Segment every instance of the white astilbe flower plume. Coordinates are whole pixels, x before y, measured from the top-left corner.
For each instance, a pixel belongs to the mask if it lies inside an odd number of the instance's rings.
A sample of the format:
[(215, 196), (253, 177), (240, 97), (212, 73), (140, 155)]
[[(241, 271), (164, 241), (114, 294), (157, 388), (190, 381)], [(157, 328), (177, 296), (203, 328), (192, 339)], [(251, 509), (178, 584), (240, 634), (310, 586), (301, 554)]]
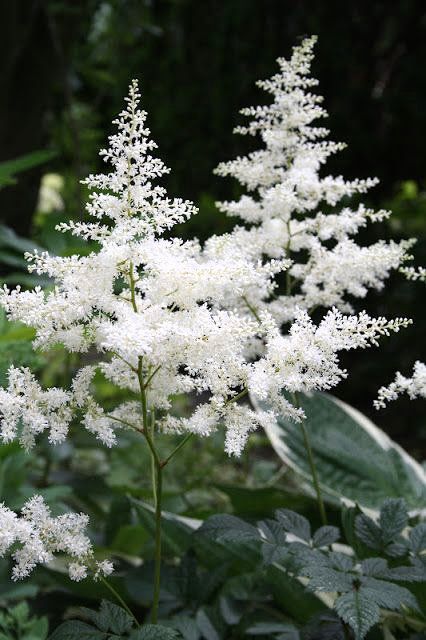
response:
[(15, 563), (12, 572), (13, 581), (27, 577), (37, 565), (49, 564), (57, 553), (65, 554), (69, 558), (68, 563), (69, 576), (72, 580), (79, 581), (91, 574), (97, 579), (109, 575), (113, 570), (112, 564), (108, 561), (99, 561), (95, 560), (91, 543), (85, 532), (88, 522), (88, 518), (85, 514), (67, 513), (53, 518), (48, 507), (41, 496), (36, 495), (25, 503), (19, 516), (4, 505), (0, 503), (0, 558), (10, 553)]
[[(103, 159), (113, 167), (111, 173), (92, 175), (84, 182), (93, 190), (87, 208), (91, 221), (62, 223), (58, 228), (97, 242), (99, 249), (84, 256), (57, 257), (46, 252), (27, 254), (30, 271), (49, 276), (54, 282), (53, 288), (44, 291), (39, 287), (29, 291), (2, 289), (0, 300), (9, 317), (36, 328), (35, 346), (44, 350), (60, 342), (69, 351), (86, 352), (93, 348), (98, 351), (100, 363), (77, 373), (70, 389), (42, 389), (29, 370), (11, 367), (8, 388), (0, 390), (0, 435), (6, 442), (18, 437), (26, 448), (32, 447), (37, 435), (47, 431), (52, 444), (64, 441), (73, 416), (108, 447), (114, 444), (116, 428), (124, 425), (142, 432), (143, 411), (125, 403), (108, 413), (91, 396), (90, 384), (97, 367), (110, 382), (127, 391), (139, 393), (142, 383), (148, 410), (169, 411), (174, 394), (205, 392), (206, 408), (212, 418), (202, 433), (210, 433), (219, 422), (241, 436), (226, 438), (228, 453), (240, 453), (245, 435), (258, 424), (253, 412), (248, 412), (246, 428), (236, 427), (237, 408), (223, 409), (239, 390), (245, 389), (251, 364), (246, 357), (260, 332), (257, 320), (237, 315), (230, 303), (257, 292), (266, 297), (273, 293), (273, 277), (291, 264), (286, 260), (263, 262), (248, 260), (243, 252), (236, 251), (207, 261), (197, 240), (185, 242), (177, 238), (164, 239), (160, 234), (197, 212), (191, 202), (167, 198), (166, 190), (154, 182), (169, 170), (153, 154), (156, 146), (146, 125), (146, 113), (139, 109), (138, 83), (132, 82), (126, 108), (115, 121), (118, 132), (109, 138), (109, 148), (100, 152)], [(163, 419), (169, 430), (176, 421)]]
[[(134, 429), (147, 437), (147, 421), (157, 415), (157, 427), (167, 432), (189, 432), (205, 437), (223, 424), (227, 454), (240, 455), (250, 432), (279, 413), (300, 421), (304, 414), (283, 397), (282, 391), (329, 389), (347, 374), (339, 367), (338, 351), (375, 344), (378, 336), (408, 324), (406, 320), (373, 319), (365, 314), (347, 317), (334, 309), (315, 327), (306, 312), (306, 306), (322, 304), (341, 306), (345, 292), (363, 296), (367, 286), (379, 287), (394, 262), (399, 262), (404, 250), (400, 245), (379, 243), (373, 248), (359, 248), (349, 237), (371, 217), (379, 216), (361, 207), (328, 217), (320, 212), (309, 218), (303, 215), (314, 210), (322, 199), (333, 205), (344, 195), (366, 190), (370, 181), (345, 183), (341, 178), (318, 178), (318, 167), (337, 145), (316, 142), (324, 130), (311, 127), (311, 121), (322, 113), (318, 98), (303, 91), (314, 83), (307, 77), (313, 41), (309, 40), (295, 51), (291, 62), (280, 61), (281, 74), (262, 85), (275, 96), (273, 106), (249, 110), (254, 120), (244, 132), (261, 133), (267, 149), (223, 167), (222, 172), (237, 175), (251, 189), (257, 189), (259, 199), (247, 198), (226, 207), (260, 224), (250, 229), (237, 228), (233, 235), (212, 238), (203, 252), (199, 243), (161, 235), (196, 212), (191, 202), (168, 198), (165, 189), (154, 182), (169, 170), (153, 154), (155, 147), (146, 124), (146, 113), (140, 110), (137, 82), (131, 84), (126, 108), (115, 121), (118, 130), (101, 155), (113, 168), (110, 173), (91, 175), (85, 182), (93, 190), (87, 209), (92, 221), (61, 224), (60, 229), (97, 242), (97, 248), (86, 255), (60, 257), (38, 252), (27, 255), (30, 271), (49, 276), (55, 284), (47, 290), (1, 290), (0, 302), (11, 318), (36, 328), (35, 347), (46, 350), (59, 342), (69, 351), (97, 353), (98, 362), (78, 371), (69, 389), (43, 389), (28, 369), (10, 368), (8, 388), (0, 389), (0, 436), (6, 443), (17, 438), (29, 449), (44, 431), (52, 444), (64, 441), (73, 418), (107, 446), (115, 445), (117, 427)], [(96, 370), (117, 387), (141, 400), (125, 402), (108, 412), (92, 396), (91, 383)], [(299, 294), (276, 298), (276, 275), (286, 269), (293, 281), (297, 272), (304, 283)], [(201, 396), (191, 415), (174, 417), (172, 398), (180, 393)], [(270, 403), (267, 411), (260, 415), (238, 400), (249, 391)], [(288, 260), (290, 249), (310, 249), (310, 267)], [(282, 318), (295, 320), (287, 337), (279, 334)], [(338, 241), (330, 251), (321, 244), (321, 239)], [(77, 563), (72, 570), (76, 576), (83, 571)], [(350, 284), (346, 276), (350, 267), (353, 277)]]
[[(267, 328), (265, 355), (254, 364), (250, 372), (249, 387), (261, 401), (275, 396), (277, 403), (284, 402), (280, 412), (288, 415), (289, 409), (281, 395), (283, 389), (291, 393), (330, 389), (338, 384), (347, 374), (346, 370), (340, 368), (338, 352), (377, 345), (378, 338), (407, 325), (411, 322), (403, 317), (389, 322), (384, 318), (372, 318), (364, 312), (351, 316), (345, 316), (336, 309), (331, 309), (317, 327), (307, 313), (301, 309), (296, 312), (296, 319), (287, 335), (281, 335), (276, 326), (265, 313), (262, 319)], [(289, 415), (296, 420), (297, 415)]]
[(414, 365), (412, 377), (404, 377), (399, 371), (396, 373), (395, 380), (387, 386), (382, 386), (378, 392), (378, 398), (373, 402), (376, 409), (384, 408), (388, 402), (393, 401), (403, 394), (407, 394), (410, 399), (415, 399), (421, 397), (426, 399), (426, 364), (420, 361), (416, 361)]
[[(352, 313), (352, 307), (348, 296), (363, 298), (369, 289), (380, 290), (392, 269), (397, 269), (409, 257), (408, 252), (414, 241), (389, 242), (380, 241), (367, 247), (358, 246), (353, 237), (370, 221), (381, 221), (390, 214), (385, 211), (375, 212), (360, 204), (355, 208), (339, 205), (342, 199), (364, 193), (377, 183), (376, 179), (346, 181), (342, 176), (320, 175), (328, 158), (346, 145), (325, 140), (329, 130), (312, 124), (318, 119), (326, 117), (327, 113), (321, 105), (322, 97), (310, 91), (319, 83), (310, 74), (316, 37), (310, 37), (294, 48), (291, 59), (278, 58), (279, 72), (270, 79), (257, 82), (272, 98), (271, 104), (243, 109), (241, 113), (249, 118), (248, 125), (237, 127), (236, 133), (261, 137), (263, 148), (219, 165), (216, 174), (235, 177), (249, 191), (238, 200), (218, 203), (219, 209), (228, 215), (241, 217), (246, 226), (237, 226), (232, 233), (218, 239), (214, 237), (207, 242), (206, 255), (217, 257), (224, 253), (243, 251), (254, 261), (293, 259), (293, 263), (288, 270), (284, 292), (265, 297), (263, 291), (251, 291), (238, 303), (242, 312), (269, 310), (279, 323), (291, 322), (301, 308), (309, 311), (318, 307), (327, 309), (334, 306), (342, 311)], [(409, 277), (421, 277), (420, 272), (410, 271)]]

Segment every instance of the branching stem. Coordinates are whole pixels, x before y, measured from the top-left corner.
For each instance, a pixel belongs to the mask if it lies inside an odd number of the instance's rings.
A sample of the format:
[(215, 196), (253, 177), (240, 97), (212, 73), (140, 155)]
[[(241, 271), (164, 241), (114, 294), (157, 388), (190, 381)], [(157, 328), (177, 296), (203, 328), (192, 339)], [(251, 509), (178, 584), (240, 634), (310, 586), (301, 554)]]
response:
[(246, 296), (242, 296), (242, 298), (247, 307), (254, 317), (259, 323), (260, 325), (261, 321), (260, 317), (254, 306), (248, 301)]
[(164, 468), (168, 463), (180, 449), (184, 447), (187, 442), (192, 438), (193, 434), (189, 433), (184, 437), (176, 447), (161, 463), (161, 467)]

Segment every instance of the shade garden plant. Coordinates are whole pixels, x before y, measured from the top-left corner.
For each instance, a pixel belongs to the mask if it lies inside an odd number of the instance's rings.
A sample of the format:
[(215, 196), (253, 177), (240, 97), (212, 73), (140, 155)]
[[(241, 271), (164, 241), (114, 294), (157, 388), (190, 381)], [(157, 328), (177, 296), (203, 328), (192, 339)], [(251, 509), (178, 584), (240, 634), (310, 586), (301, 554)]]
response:
[[(426, 526), (423, 521), (426, 487), (424, 469), (361, 414), (326, 393), (348, 375), (340, 361), (341, 351), (378, 346), (379, 340), (409, 326), (410, 319), (375, 317), (354, 308), (370, 289), (381, 290), (392, 269), (411, 279), (424, 279), (424, 270), (410, 266), (412, 241), (357, 244), (356, 237), (367, 224), (385, 220), (391, 214), (352, 203), (377, 182), (371, 179), (346, 181), (342, 176), (323, 175), (322, 166), (344, 146), (327, 140), (328, 131), (315, 122), (326, 115), (310, 74), (315, 38), (308, 38), (295, 48), (290, 59), (279, 59), (277, 75), (258, 84), (272, 97), (269, 104), (242, 110), (248, 121), (237, 132), (260, 137), (262, 148), (218, 166), (217, 174), (236, 178), (243, 187), (240, 199), (219, 203), (219, 210), (241, 220), (230, 233), (209, 238), (205, 244), (173, 236), (173, 227), (197, 213), (192, 202), (169, 197), (157, 180), (169, 171), (155, 153), (136, 81), (131, 82), (125, 107), (114, 122), (116, 132), (101, 155), (111, 169), (84, 180), (90, 192), (86, 219), (60, 223), (57, 230), (88, 244), (83, 252), (59, 256), (39, 249), (26, 253), (29, 273), (48, 282), (31, 288), (2, 288), (0, 303), (15, 331), (24, 325), (33, 329), (33, 347), (49, 361), (49, 354), (68, 353), (68, 370), (62, 385), (45, 379), (42, 360), (35, 373), (26, 365), (12, 364), (0, 393), (0, 435), (8, 456), (41, 449), (45, 463), (36, 490), (15, 508), (13, 498), (0, 507), (0, 555), (10, 561), (12, 582), (28, 579), (35, 589), (71, 592), (90, 606), (67, 609), (66, 621), (56, 620), (53, 636), (56, 640), (86, 637), (102, 640), (113, 637), (206, 639), (235, 638), (422, 638), (425, 633)], [(202, 463), (202, 450), (220, 441), (229, 457), (239, 457), (262, 430), (291, 474), (291, 486), (276, 491), (272, 475), (265, 492), (248, 491), (245, 511), (190, 518), (166, 509), (168, 472), (183, 474)], [(111, 463), (103, 474), (103, 495), (93, 497), (89, 507), (100, 519), (107, 513), (103, 534), (89, 538), (89, 516), (65, 505), (81, 505), (87, 498), (55, 494), (55, 474), (74, 439), (91, 443), (89, 466), (122, 455), (132, 482), (115, 477), (113, 497), (106, 490)], [(424, 364), (417, 362), (411, 379), (398, 374), (394, 383), (378, 392), (378, 409), (404, 391), (414, 398), (426, 394)], [(257, 520), (255, 498), (274, 498), (267, 517)], [(3, 624), (14, 625), (13, 610)], [(230, 491), (233, 506), (240, 498)]]

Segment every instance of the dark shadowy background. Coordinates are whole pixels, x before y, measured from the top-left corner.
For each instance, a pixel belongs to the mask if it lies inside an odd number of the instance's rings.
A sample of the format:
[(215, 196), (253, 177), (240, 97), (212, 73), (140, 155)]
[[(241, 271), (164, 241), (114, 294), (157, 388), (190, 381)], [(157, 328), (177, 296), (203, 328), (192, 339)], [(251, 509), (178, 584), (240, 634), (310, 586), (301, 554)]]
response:
[[(239, 194), (234, 182), (214, 177), (211, 172), (218, 162), (249, 150), (250, 141), (232, 134), (233, 127), (240, 122), (239, 108), (268, 99), (254, 86), (257, 79), (273, 75), (277, 56), (287, 56), (304, 35), (319, 34), (314, 70), (330, 114), (329, 123), (333, 139), (345, 141), (350, 147), (331, 161), (327, 169), (349, 178), (379, 176), (381, 183), (368, 197), (370, 205), (390, 207), (395, 211), (394, 223), (377, 225), (363, 235), (364, 242), (415, 235), (420, 239), (414, 253), (419, 263), (426, 264), (426, 4), (420, 0), (345, 2), (317, 0), (68, 0), (16, 0), (1, 3), (0, 39), (0, 162), (40, 149), (52, 149), (57, 155), (47, 164), (20, 175), (17, 184), (0, 191), (0, 220), (24, 237), (36, 236), (33, 221), (41, 175), (48, 171), (64, 175), (65, 218), (82, 214), (85, 193), (77, 181), (98, 165), (97, 152), (111, 129), (111, 118), (120, 110), (129, 81), (134, 77), (141, 80), (144, 106), (149, 112), (149, 123), (162, 157), (173, 170), (167, 181), (171, 194), (190, 198), (200, 206), (200, 214), (180, 233), (205, 238), (213, 232), (220, 233), (233, 225), (214, 209), (214, 200)], [(370, 406), (379, 385), (390, 382), (397, 367), (406, 373), (423, 353), (425, 300), (424, 285), (404, 282), (401, 276), (394, 276), (385, 293), (370, 295), (360, 306), (373, 313), (414, 317), (415, 326), (384, 342), (380, 353), (374, 349), (345, 358), (351, 376), (336, 392), (371, 417), (420, 459), (425, 458), (423, 401), (411, 402), (402, 400), (378, 414)]]

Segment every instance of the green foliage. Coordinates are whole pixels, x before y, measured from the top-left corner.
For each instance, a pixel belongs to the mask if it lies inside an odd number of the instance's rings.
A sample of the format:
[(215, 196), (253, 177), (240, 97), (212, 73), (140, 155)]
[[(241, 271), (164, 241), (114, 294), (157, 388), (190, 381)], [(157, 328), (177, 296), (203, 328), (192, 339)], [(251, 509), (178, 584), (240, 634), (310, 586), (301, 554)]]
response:
[[(387, 624), (403, 620), (413, 629), (419, 628), (426, 631), (426, 619), (415, 594), (416, 583), (424, 587), (426, 580), (424, 522), (408, 527), (408, 513), (403, 501), (389, 499), (383, 504), (377, 522), (356, 508), (352, 508), (352, 531), (348, 531), (348, 518), (345, 514), (344, 538), (350, 533), (358, 548), (352, 548), (344, 543), (333, 547), (343, 534), (334, 526), (322, 526), (313, 533), (308, 519), (286, 509), (277, 510), (275, 518), (259, 522), (256, 526), (230, 515), (215, 515), (205, 521), (195, 534), (195, 549), (200, 538), (210, 542), (209, 554), (214, 555), (215, 564), (226, 561), (231, 574), (244, 566), (266, 590), (264, 594), (274, 592), (273, 585), (278, 576), (284, 576), (296, 596), (299, 618), (285, 595), (286, 612), (293, 624), (286, 628), (273, 617), (280, 614), (271, 606), (272, 619), (244, 628), (245, 635), (262, 635), (262, 628), (269, 637), (286, 637), (297, 638), (301, 628), (316, 616), (321, 615), (320, 594), (327, 594), (327, 603), (341, 620), (340, 626), (332, 616), (330, 628), (323, 624), (324, 639), (332, 628), (336, 638), (347, 637), (344, 626), (348, 624), (357, 640), (362, 640), (370, 629), (380, 621)], [(226, 604), (214, 609), (216, 616), (222, 615), (222, 623), (241, 631), (242, 602), (229, 601), (229, 586), (235, 578), (229, 580), (229, 572), (228, 579), (218, 593), (227, 597)], [(389, 550), (401, 544), (401, 533), (404, 528), (404, 553), (390, 557)], [(204, 609), (196, 615), (197, 625), (201, 619), (207, 625)], [(310, 606), (309, 593), (315, 594), (316, 606)], [(307, 582), (308, 592), (304, 594), (300, 578)], [(256, 600), (251, 592), (250, 598), (252, 609)], [(225, 637), (216, 630), (217, 636), (211, 633), (209, 637)], [(204, 555), (198, 558), (200, 563), (206, 562)], [(376, 538), (371, 538), (370, 531), (376, 531)], [(240, 564), (233, 562), (239, 553)], [(210, 625), (214, 627), (213, 619), (210, 615)], [(214, 553), (212, 544), (218, 547)]]
[(134, 618), (124, 609), (106, 600), (102, 600), (99, 611), (84, 608), (80, 609), (80, 615), (87, 621), (79, 620), (69, 620), (61, 624), (50, 637), (51, 640), (110, 640), (124, 638), (131, 640), (173, 640), (180, 636), (174, 630), (164, 626), (147, 624), (139, 626)]
[(0, 640), (46, 640), (48, 633), (48, 621), (46, 617), (41, 617), (31, 616), (28, 604), (24, 601), (6, 610), (0, 610)]
[(56, 154), (54, 152), (46, 150), (39, 150), (11, 160), (0, 163), (0, 189), (5, 186), (11, 185), (16, 182), (16, 174), (38, 166), (45, 163), (54, 158)]
[(12, 271), (1, 279), (7, 283), (15, 283), (19, 279), (20, 285), (34, 286), (43, 282), (38, 276), (26, 273), (26, 268), (27, 264), (23, 256), (24, 252), (31, 252), (35, 250), (40, 250), (40, 246), (35, 242), (19, 236), (13, 229), (0, 223), (0, 265), (4, 265)]
[(28, 366), (34, 371), (38, 371), (45, 362), (45, 360), (39, 353), (35, 352), (32, 346), (32, 341), (35, 336), (34, 330), (19, 323), (15, 322), (7, 322), (4, 310), (0, 308), (0, 386), (7, 386), (7, 371), (11, 364), (17, 367), (22, 366)]

